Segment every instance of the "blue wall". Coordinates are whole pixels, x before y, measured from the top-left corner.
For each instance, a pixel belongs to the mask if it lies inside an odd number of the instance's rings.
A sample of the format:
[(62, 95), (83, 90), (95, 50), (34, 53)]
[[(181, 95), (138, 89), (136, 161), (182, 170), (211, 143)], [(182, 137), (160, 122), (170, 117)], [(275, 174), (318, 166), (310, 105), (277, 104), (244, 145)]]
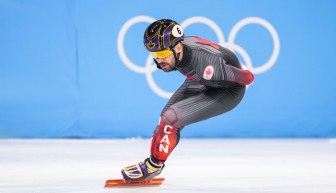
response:
[[(298, 0), (293, 2), (259, 0), (197, 1), (183, 1), (173, 0), (159, 3), (153, 0), (143, 2), (127, 0), (122, 1), (96, 0), (86, 1), (74, 0), (34, 1), (30, 0), (18, 1), (0, 0), (0, 138), (17, 137), (29, 138), (88, 137), (106, 138), (113, 137), (150, 137), (169, 94), (173, 92), (185, 78), (178, 73), (166, 73), (151, 70), (152, 63), (146, 62), (149, 54), (142, 48), (142, 36), (144, 30), (152, 19), (171, 18), (184, 25), (186, 34), (200, 36), (234, 49), (244, 65), (255, 72), (255, 83), (250, 86), (242, 103), (233, 111), (215, 118), (186, 127), (182, 133), (182, 137), (336, 137), (336, 90), (335, 86), (336, 2), (331, 0), (317, 1)], [(122, 56), (123, 51), (129, 62)]]

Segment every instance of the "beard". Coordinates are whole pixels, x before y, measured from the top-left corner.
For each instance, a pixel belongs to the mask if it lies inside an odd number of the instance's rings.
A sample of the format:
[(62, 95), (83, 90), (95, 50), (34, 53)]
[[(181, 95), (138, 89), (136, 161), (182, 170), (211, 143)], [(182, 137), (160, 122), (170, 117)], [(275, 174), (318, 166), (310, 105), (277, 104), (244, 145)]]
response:
[(169, 63), (165, 62), (161, 62), (160, 64), (159, 62), (159, 65), (163, 71), (168, 72), (172, 71), (174, 68), (173, 66), (172, 68), (173, 65)]

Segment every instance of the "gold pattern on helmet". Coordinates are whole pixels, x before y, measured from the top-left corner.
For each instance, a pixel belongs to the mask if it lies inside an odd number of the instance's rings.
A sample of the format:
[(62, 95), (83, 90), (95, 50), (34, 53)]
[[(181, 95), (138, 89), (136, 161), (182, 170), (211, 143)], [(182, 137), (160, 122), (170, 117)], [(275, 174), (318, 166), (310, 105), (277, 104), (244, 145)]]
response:
[(171, 35), (171, 28), (173, 27), (170, 27), (175, 25), (175, 23), (169, 23), (169, 26), (167, 23), (163, 23), (162, 21), (162, 28), (161, 26), (158, 32), (159, 34), (160, 32), (159, 41), (159, 45), (160, 49), (162, 49), (163, 50), (168, 48), (166, 44), (165, 43), (166, 36), (170, 37), (169, 38), (169, 47), (173, 45), (173, 40), (176, 38)]
[[(184, 39), (184, 35), (182, 27), (176, 22), (172, 20), (168, 19), (162, 19), (154, 22), (148, 26), (144, 34), (144, 40), (143, 42), (146, 49), (150, 52), (160, 52), (160, 51), (172, 49), (176, 44)], [(162, 54), (156, 54), (161, 57), (162, 57)], [(163, 52), (166, 53), (168, 52)]]
[(147, 45), (148, 48), (153, 49), (155, 47), (155, 43), (154, 43), (150, 41), (149, 42)]

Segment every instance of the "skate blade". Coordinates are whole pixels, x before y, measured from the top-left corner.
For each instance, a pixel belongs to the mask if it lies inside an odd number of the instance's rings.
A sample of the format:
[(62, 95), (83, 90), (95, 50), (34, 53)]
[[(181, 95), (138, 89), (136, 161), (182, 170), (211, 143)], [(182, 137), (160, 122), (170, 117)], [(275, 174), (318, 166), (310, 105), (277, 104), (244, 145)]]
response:
[(108, 187), (119, 187), (136, 186), (157, 186), (162, 184), (165, 179), (166, 178), (154, 178), (148, 181), (130, 182), (128, 182), (123, 179), (111, 179), (106, 181), (105, 184), (105, 188)]

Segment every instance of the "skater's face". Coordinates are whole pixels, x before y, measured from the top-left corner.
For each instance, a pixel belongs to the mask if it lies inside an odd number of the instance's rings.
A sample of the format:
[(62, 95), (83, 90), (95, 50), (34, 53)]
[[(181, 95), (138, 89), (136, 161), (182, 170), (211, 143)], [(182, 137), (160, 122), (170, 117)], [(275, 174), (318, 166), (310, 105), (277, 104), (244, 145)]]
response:
[[(158, 54), (154, 57), (158, 64), (162, 69), (163, 71), (168, 72), (172, 71), (176, 66), (175, 59), (173, 52), (169, 50), (160, 51), (163, 52)], [(181, 60), (182, 56), (182, 47), (181, 42), (174, 47), (174, 50), (179, 60)]]
[(175, 67), (175, 59), (173, 54), (171, 54), (163, 58), (155, 58), (158, 64), (161, 68), (163, 71), (168, 72), (172, 71)]

